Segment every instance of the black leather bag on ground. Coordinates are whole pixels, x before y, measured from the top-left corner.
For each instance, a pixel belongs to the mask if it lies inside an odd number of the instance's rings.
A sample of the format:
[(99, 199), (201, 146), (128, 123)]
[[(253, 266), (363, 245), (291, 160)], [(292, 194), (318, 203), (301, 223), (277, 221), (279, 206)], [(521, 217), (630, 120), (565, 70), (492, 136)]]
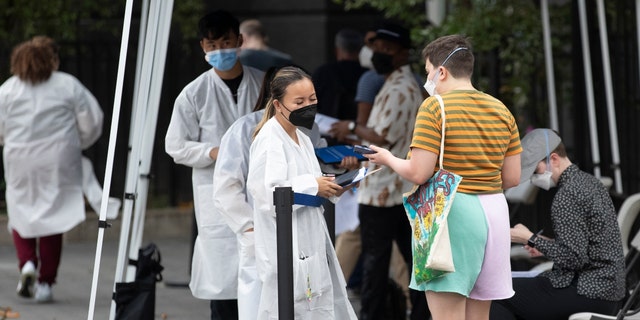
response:
[(137, 265), (135, 281), (126, 283), (116, 283), (116, 291), (114, 295), (114, 299), (116, 303), (116, 314), (115, 319), (120, 320), (153, 320), (155, 317), (155, 295), (156, 283), (162, 280), (161, 272), (163, 268), (161, 264), (161, 255), (156, 245), (151, 243), (139, 250), (138, 261), (133, 265)]

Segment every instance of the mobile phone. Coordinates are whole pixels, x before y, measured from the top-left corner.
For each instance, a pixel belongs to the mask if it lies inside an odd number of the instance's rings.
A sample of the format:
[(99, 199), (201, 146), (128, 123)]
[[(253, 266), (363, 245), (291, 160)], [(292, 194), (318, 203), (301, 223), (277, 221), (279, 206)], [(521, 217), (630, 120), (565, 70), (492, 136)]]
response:
[(354, 152), (361, 154), (372, 154), (377, 152), (365, 146), (359, 145), (355, 145), (354, 148)]

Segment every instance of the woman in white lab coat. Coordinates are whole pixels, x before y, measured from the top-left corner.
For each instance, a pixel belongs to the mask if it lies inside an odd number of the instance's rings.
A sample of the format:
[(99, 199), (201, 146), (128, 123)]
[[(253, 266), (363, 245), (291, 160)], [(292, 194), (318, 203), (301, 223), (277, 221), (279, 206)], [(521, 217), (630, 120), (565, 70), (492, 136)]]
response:
[[(294, 192), (335, 199), (344, 190), (328, 177), (323, 177), (310, 139), (296, 127), (312, 128), (317, 108), (314, 87), (309, 75), (297, 67), (284, 67), (277, 72), (271, 83), (271, 95), (263, 119), (258, 125), (250, 153), (247, 189), (254, 202), (255, 253), (258, 273), (263, 285), (257, 319), (278, 319), (276, 225), (273, 192), (275, 187), (291, 186)], [(333, 248), (323, 216), (323, 207), (293, 205), (294, 293), (294, 308), (296, 319), (356, 319), (355, 313), (347, 298), (346, 285)]]
[[(20, 44), (14, 48), (11, 58), (11, 71), (13, 76), (0, 87), (0, 142), (4, 145), (3, 152), (6, 186), (6, 197), (9, 220), (8, 226), (12, 232), (21, 271), (21, 280), (18, 286), (18, 294), (25, 297), (35, 297), (39, 303), (52, 300), (51, 285), (55, 282), (62, 249), (62, 234), (71, 229), (85, 219), (85, 205), (83, 197), (81, 151), (94, 143), (102, 133), (103, 112), (93, 95), (73, 76), (57, 71), (59, 63), (56, 44), (51, 38), (39, 36)], [(32, 289), (38, 265), (40, 269), (34, 293)]]

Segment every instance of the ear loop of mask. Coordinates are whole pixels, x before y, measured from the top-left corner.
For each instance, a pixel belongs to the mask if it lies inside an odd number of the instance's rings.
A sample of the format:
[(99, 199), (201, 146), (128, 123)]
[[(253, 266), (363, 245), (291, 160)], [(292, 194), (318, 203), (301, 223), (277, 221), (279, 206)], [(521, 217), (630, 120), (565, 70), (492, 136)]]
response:
[(550, 162), (550, 158), (549, 141), (548, 132), (546, 131), (544, 131), (545, 135), (546, 149), (547, 158), (546, 163), (546, 170), (544, 171), (550, 171), (550, 166), (549, 168)]
[(444, 66), (449, 59), (450, 59), (452, 55), (459, 51), (464, 50), (468, 50), (468, 48), (464, 47), (459, 47), (455, 49), (445, 58), (445, 59), (441, 65), (440, 63), (440, 66)]
[[(468, 48), (466, 47), (459, 47), (455, 49), (450, 53), (449, 53), (443, 62), (443, 63), (440, 64), (440, 66), (444, 66), (449, 59), (450, 59), (452, 55), (459, 51), (464, 50), (468, 50)], [(435, 82), (435, 79), (431, 80)]]

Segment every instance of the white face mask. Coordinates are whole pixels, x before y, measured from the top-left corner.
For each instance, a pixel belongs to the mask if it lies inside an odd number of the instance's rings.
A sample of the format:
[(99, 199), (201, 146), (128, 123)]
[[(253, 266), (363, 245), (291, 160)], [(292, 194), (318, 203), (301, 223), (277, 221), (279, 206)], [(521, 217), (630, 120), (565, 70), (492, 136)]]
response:
[[(436, 83), (440, 73), (439, 69), (435, 76), (431, 79), (427, 79), (426, 83), (424, 85), (425, 90), (427, 91), (430, 96), (434, 96), (436, 94), (435, 90), (436, 86)], [(444, 66), (451, 56), (457, 52), (461, 50), (468, 50), (468, 48), (464, 47), (458, 47), (451, 52), (449, 53), (440, 66)]]
[(437, 71), (435, 75), (432, 79), (427, 79), (426, 83), (424, 85), (425, 90), (427, 91), (430, 96), (433, 96), (437, 93), (435, 92), (436, 86), (436, 82), (439, 76), (440, 72), (441, 71)]
[(365, 68), (372, 69), (373, 67), (371, 60), (373, 53), (373, 52), (370, 48), (366, 46), (362, 46), (362, 47), (359, 53), (359, 61), (361, 66)]
[(556, 185), (555, 181), (552, 178), (552, 172), (550, 171), (546, 171), (542, 174), (534, 174), (531, 178), (531, 182), (532, 184), (545, 190), (549, 190), (551, 188), (555, 187)]

